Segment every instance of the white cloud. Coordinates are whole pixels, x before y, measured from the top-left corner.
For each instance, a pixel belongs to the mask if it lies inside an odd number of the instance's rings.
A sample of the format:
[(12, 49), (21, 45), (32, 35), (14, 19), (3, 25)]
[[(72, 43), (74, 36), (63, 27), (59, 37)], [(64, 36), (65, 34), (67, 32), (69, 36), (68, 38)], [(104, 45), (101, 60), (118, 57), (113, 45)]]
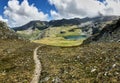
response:
[(7, 23), (8, 21), (9, 20), (5, 19), (0, 15), (0, 21), (2, 21)]
[(105, 14), (108, 15), (116, 15), (120, 16), (120, 0), (106, 0), (105, 3), (107, 4), (105, 10)]
[(31, 5), (30, 6), (27, 0), (22, 0), (24, 1), (20, 4), (21, 3), (17, 0), (9, 0), (8, 2), (8, 6), (5, 7), (4, 15), (8, 18), (8, 21), (9, 25), (14, 26), (20, 26), (27, 23), (28, 22), (32, 20), (47, 20), (48, 18), (48, 14), (44, 14), (43, 12), (38, 10), (37, 7), (36, 8), (33, 4)]
[[(51, 5), (55, 5), (56, 8), (58, 12), (53, 12), (52, 10), (51, 15), (54, 17), (55, 15), (62, 18), (69, 18), (78, 17), (82, 18), (87, 17), (94, 17), (100, 15), (98, 14), (109, 15), (120, 15), (120, 10), (119, 12), (120, 6), (120, 0), (107, 0), (103, 2), (101, 2), (97, 0), (73, 0), (75, 1), (71, 0), (49, 0), (49, 2)], [(55, 20), (56, 18), (56, 17), (54, 18)]]
[(63, 17), (61, 16), (60, 15), (60, 14), (53, 10), (50, 11), (52, 17), (54, 17), (54, 19), (61, 19)]

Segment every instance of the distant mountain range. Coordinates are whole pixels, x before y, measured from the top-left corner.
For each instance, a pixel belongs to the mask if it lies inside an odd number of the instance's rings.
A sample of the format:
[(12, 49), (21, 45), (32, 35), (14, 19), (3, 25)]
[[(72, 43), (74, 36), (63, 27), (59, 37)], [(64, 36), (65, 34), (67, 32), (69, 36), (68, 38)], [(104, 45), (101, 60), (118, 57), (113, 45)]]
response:
[(101, 17), (88, 18), (88, 17), (81, 19), (80, 18), (68, 19), (54, 20), (48, 21), (50, 22), (45, 21), (41, 21), (37, 20), (38, 21), (32, 21), (22, 26), (18, 27), (11, 28), (16, 31), (28, 30), (31, 29), (29, 30), (34, 30), (36, 28), (40, 30), (43, 30), (51, 26), (54, 27), (62, 26), (71, 25), (80, 25), (81, 23), (90, 22), (88, 21), (95, 22), (104, 22), (113, 20), (119, 17), (115, 16), (99, 16)]
[(39, 20), (35, 21), (31, 21), (28, 23), (22, 26), (18, 27), (11, 28), (15, 31), (19, 31), (28, 30), (35, 30), (36, 28), (40, 30), (46, 29), (48, 25), (48, 22), (44, 21), (40, 21)]

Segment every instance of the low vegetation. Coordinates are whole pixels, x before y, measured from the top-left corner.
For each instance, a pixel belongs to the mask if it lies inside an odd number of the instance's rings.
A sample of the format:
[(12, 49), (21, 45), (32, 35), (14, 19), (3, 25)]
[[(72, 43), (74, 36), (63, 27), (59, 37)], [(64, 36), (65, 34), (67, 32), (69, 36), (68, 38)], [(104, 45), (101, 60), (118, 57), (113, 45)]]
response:
[(0, 38), (0, 83), (30, 83), (30, 81), (31, 81), (34, 69), (34, 64), (35, 66), (33, 59), (33, 51), (37, 46), (37, 44), (31, 43), (30, 43), (27, 41), (12, 39), (13, 40), (8, 39), (2, 40)]
[(77, 26), (71, 26), (73, 27), (69, 27), (66, 29), (61, 30), (60, 33), (57, 34), (56, 37), (62, 37), (71, 36), (80, 35), (82, 33), (81, 29), (77, 28)]
[[(37, 54), (42, 64), (42, 71), (40, 79), (40, 83), (120, 83), (120, 50), (119, 33), (120, 29), (119, 24), (120, 24), (120, 20), (114, 24), (110, 25), (108, 25), (108, 28), (103, 28), (103, 30), (101, 30), (100, 35), (95, 33), (95, 38), (94, 37), (86, 40), (88, 42), (82, 41), (85, 39), (86, 35), (82, 33), (81, 29), (80, 29), (76, 26), (66, 26), (62, 25), (58, 27), (50, 27), (46, 29), (41, 33), (38, 29), (34, 31), (29, 30), (23, 31), (18, 31), (18, 35), (13, 31), (10, 30), (5, 23), (1, 22), (0, 23), (0, 83), (30, 83), (33, 77), (32, 76), (34, 72), (35, 66), (35, 64), (33, 60), (33, 51), (39, 44), (36, 43), (41, 43), (46, 45), (40, 47), (37, 52)], [(73, 36), (78, 36), (80, 35), (84, 37), (80, 39), (75, 39), (71, 40), (64, 37)], [(24, 39), (28, 39), (32, 41), (33, 42), (30, 42)], [(97, 40), (101, 40), (102, 41), (97, 42), (95, 41)], [(96, 36), (97, 35), (97, 36), (100, 39), (96, 39)], [(35, 24), (39, 26), (41, 25), (37, 24)], [(40, 36), (40, 38), (36, 37)], [(107, 39), (107, 42), (103, 42), (106, 41)], [(81, 43), (86, 42), (83, 44)], [(92, 41), (95, 40), (94, 42)]]
[(65, 37), (72, 36), (77, 36), (81, 35), (82, 32), (81, 31), (78, 27), (77, 29), (77, 26), (63, 26), (59, 27), (52, 27), (48, 29), (45, 30), (43, 36), (42, 34), (40, 34), (44, 37), (38, 40), (35, 40), (32, 42), (46, 44), (46, 45), (61, 46), (73, 46), (80, 45), (83, 41), (84, 39), (73, 40), (65, 39)]
[(96, 43), (94, 44), (93, 44), (82, 46), (66, 48), (64, 47), (60, 47), (44, 46), (40, 48), (38, 53), (39, 55), (39, 57), (42, 63), (42, 73), (40, 81), (40, 83), (119, 83), (120, 81), (120, 60), (120, 43)]
[(81, 29), (77, 28), (77, 26), (60, 26), (58, 27), (50, 27), (44, 31), (43, 37), (61, 37), (73, 35), (80, 35), (81, 33)]
[(33, 30), (30, 30), (18, 31), (17, 32), (18, 35), (26, 39), (33, 40), (37, 38), (41, 31), (37, 29)]
[(47, 45), (58, 46), (77, 46), (81, 44), (82, 44), (82, 43), (84, 39), (82, 40), (83, 39), (79, 40), (68, 40), (61, 37), (50, 37), (52, 38), (47, 37), (49, 38), (45, 38), (38, 40), (33, 41), (33, 42), (38, 43), (39, 43)]

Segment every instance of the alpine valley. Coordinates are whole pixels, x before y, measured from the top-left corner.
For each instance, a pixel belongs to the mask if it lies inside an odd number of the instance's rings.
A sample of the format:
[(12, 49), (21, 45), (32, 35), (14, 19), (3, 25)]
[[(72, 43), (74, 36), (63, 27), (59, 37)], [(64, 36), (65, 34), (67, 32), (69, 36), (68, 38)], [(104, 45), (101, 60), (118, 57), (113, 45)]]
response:
[(120, 83), (120, 17), (118, 16), (97, 16), (99, 17), (89, 18), (87, 17), (82, 19), (78, 18), (68, 19), (55, 20), (47, 21), (34, 20), (22, 26), (18, 27), (11, 27), (11, 28), (4, 22), (0, 21), (0, 83), (55, 83)]

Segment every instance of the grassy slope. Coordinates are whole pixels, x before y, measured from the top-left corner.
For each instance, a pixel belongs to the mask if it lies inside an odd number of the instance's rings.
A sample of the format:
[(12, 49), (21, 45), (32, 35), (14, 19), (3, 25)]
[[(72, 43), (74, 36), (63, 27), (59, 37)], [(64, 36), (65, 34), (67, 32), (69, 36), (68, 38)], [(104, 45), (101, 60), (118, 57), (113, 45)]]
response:
[(16, 40), (12, 39), (14, 40), (10, 40), (6, 39), (7, 40), (0, 40), (0, 83), (30, 83), (32, 76), (34, 68), (33, 53), (34, 48), (38, 46), (37, 45), (33, 43), (25, 42), (27, 41)]
[[(71, 36), (80, 35), (82, 31), (80, 31), (82, 30), (76, 27), (78, 26), (69, 26), (66, 28), (67, 27), (62, 27), (61, 30), (62, 31), (66, 32), (63, 34), (57, 33), (56, 36), (58, 37), (62, 37)], [(74, 30), (70, 32), (69, 30)]]
[[(47, 30), (47, 28), (44, 35), (46, 36), (42, 39), (33, 41), (33, 42), (40, 43), (48, 45), (59, 46), (73, 46), (80, 45), (84, 39), (78, 40), (69, 40), (63, 38), (67, 36), (71, 36), (72, 35), (73, 36), (82, 34), (81, 33), (81, 30), (76, 27), (78, 26), (63, 26), (59, 27), (52, 27)], [(62, 31), (62, 32), (66, 32), (62, 34), (60, 32)], [(70, 32), (69, 30), (73, 30), (72, 29), (74, 30)]]
[(39, 51), (39, 58), (41, 59), (43, 68), (42, 69), (42, 73), (41, 82), (44, 83), (56, 83), (60, 82), (67, 83), (119, 83), (120, 81), (120, 57), (120, 43), (101, 43), (97, 44), (93, 44), (87, 45), (80, 47), (73, 47), (69, 48), (57, 47), (45, 46), (40, 48)]
[(40, 30), (37, 29), (33, 31), (26, 30), (24, 31), (17, 31), (17, 34), (21, 36), (26, 39), (32, 40), (36, 39), (39, 34), (40, 34)]
[(36, 40), (32, 42), (39, 43), (48, 45), (57, 46), (76, 46), (82, 44), (83, 40), (67, 40), (61, 37), (56, 37), (58, 38), (54, 37), (50, 37), (52, 38), (45, 38), (40, 40)]
[[(51, 27), (45, 30), (45, 34), (43, 35), (50, 37), (60, 37), (72, 35), (80, 35), (81, 31), (79, 28), (77, 29), (76, 30), (77, 26), (61, 26), (59, 27)], [(75, 31), (71, 32), (68, 31), (72, 29), (75, 29), (73, 30)], [(62, 31), (66, 33), (63, 34), (59, 33)]]

